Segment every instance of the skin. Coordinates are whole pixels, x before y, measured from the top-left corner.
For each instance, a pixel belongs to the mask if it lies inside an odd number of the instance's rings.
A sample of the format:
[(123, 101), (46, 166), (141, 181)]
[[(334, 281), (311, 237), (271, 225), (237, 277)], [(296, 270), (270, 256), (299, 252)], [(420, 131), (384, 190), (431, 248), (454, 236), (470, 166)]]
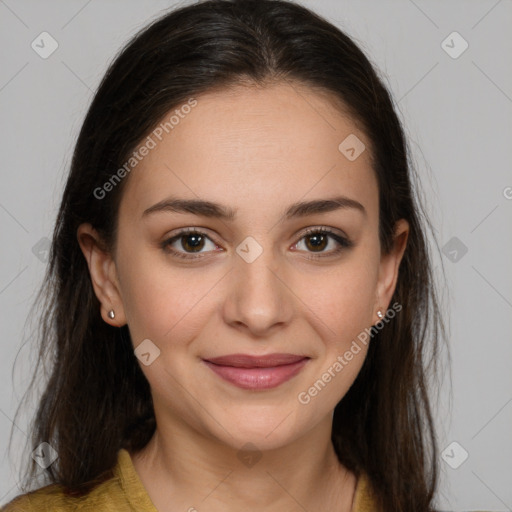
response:
[[(394, 249), (387, 255), (381, 255), (378, 233), (378, 186), (370, 164), (369, 141), (350, 118), (334, 108), (332, 98), (304, 86), (282, 82), (262, 87), (241, 86), (200, 95), (197, 106), (157, 145), (129, 175), (120, 205), (118, 238), (114, 255), (101, 251), (97, 232), (88, 223), (80, 226), (77, 235), (89, 269), (104, 321), (117, 327), (127, 323), (135, 347), (148, 338), (162, 351), (150, 365), (140, 365), (151, 386), (157, 424), (156, 434), (142, 451), (130, 454), (136, 470), (157, 510), (260, 511), (351, 510), (357, 477), (338, 462), (330, 440), (333, 409), (355, 380), (367, 354), (366, 346), (306, 406), (297, 400), (298, 393), (308, 390), (365, 329), (378, 322), (377, 310), (387, 311), (396, 283), (399, 264), (405, 250), (409, 226), (404, 219), (397, 223)], [(240, 389), (216, 376), (201, 359), (234, 353), (265, 354), (277, 352), (300, 354), (311, 358), (299, 374), (276, 388), (257, 391)], [(169, 211), (141, 217), (146, 209), (171, 195), (188, 199), (206, 199), (238, 210), (234, 221)], [(362, 203), (367, 214), (350, 207), (286, 220), (282, 213), (292, 202), (331, 198), (340, 194)], [(207, 235), (198, 259), (181, 259), (158, 244), (191, 226)], [(317, 253), (303, 230), (323, 226), (349, 238), (354, 245), (335, 254), (338, 243), (330, 237), (319, 250), (324, 256), (315, 260), (307, 258)], [(355, 134), (367, 147), (355, 161), (349, 161), (337, 148), (349, 134)], [(236, 247), (249, 235), (262, 247), (263, 253), (250, 264), (238, 255)], [(253, 444), (260, 459), (250, 467), (237, 456), (246, 443)], [(174, 250), (194, 255), (185, 237), (173, 242)], [(106, 315), (114, 308), (115, 320)]]

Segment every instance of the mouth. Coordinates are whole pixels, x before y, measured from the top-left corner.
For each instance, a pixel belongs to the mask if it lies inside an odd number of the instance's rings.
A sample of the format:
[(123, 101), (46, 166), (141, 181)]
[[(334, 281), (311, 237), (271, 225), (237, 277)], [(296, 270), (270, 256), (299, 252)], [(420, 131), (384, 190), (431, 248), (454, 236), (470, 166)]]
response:
[(202, 360), (215, 374), (224, 380), (236, 386), (244, 389), (259, 390), (274, 388), (289, 380), (300, 372), (307, 363), (310, 358), (305, 356), (292, 354), (271, 354), (263, 356), (254, 356), (243, 354), (234, 354), (230, 355), (206, 359)]

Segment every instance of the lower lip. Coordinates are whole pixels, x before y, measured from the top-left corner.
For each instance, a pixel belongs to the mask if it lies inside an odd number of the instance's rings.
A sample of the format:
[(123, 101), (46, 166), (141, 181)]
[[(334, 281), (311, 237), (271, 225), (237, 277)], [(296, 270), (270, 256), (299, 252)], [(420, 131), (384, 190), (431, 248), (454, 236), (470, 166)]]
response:
[(263, 368), (243, 368), (217, 365), (208, 361), (204, 361), (216, 374), (225, 380), (241, 388), (254, 390), (275, 388), (290, 379), (301, 371), (309, 359), (305, 358), (295, 363), (273, 367)]

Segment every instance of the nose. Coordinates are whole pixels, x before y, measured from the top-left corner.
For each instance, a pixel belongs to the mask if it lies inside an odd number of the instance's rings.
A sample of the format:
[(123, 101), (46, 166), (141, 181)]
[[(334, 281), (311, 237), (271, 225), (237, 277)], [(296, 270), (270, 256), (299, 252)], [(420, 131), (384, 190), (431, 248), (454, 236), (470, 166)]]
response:
[(279, 267), (271, 250), (263, 250), (261, 255), (251, 263), (236, 255), (233, 263), (234, 267), (229, 276), (229, 291), (224, 306), (224, 316), (226, 323), (255, 336), (260, 337), (269, 335), (275, 330), (282, 328), (290, 322), (293, 314), (293, 294), (290, 288), (284, 266)]

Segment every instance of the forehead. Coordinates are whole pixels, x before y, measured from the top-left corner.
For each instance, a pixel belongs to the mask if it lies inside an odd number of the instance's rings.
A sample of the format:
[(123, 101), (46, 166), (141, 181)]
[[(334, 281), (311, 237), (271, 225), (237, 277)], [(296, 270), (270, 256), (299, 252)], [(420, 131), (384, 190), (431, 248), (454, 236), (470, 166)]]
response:
[[(376, 197), (376, 183), (371, 166), (369, 142), (352, 118), (339, 110), (329, 96), (302, 85), (285, 82), (263, 87), (238, 86), (199, 95), (193, 108), (177, 107), (165, 115), (150, 136), (155, 143), (130, 174), (124, 191), (121, 208), (129, 206), (130, 213), (140, 212), (168, 195), (180, 195), (191, 198), (200, 197), (235, 206), (239, 209), (250, 206), (283, 208), (283, 200), (290, 203), (306, 196), (332, 195), (336, 192), (356, 196), (363, 202), (371, 203)], [(355, 159), (347, 159), (346, 146), (354, 146), (359, 156)]]

